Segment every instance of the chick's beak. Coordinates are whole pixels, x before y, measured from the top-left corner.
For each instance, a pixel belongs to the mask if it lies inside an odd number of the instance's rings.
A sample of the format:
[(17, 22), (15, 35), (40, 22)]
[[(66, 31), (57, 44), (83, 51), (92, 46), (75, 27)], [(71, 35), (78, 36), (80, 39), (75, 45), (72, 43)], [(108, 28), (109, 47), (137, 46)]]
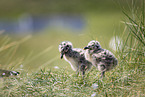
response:
[(89, 49), (89, 47), (84, 47), (84, 50)]
[(60, 58), (62, 59), (64, 54), (62, 52)]

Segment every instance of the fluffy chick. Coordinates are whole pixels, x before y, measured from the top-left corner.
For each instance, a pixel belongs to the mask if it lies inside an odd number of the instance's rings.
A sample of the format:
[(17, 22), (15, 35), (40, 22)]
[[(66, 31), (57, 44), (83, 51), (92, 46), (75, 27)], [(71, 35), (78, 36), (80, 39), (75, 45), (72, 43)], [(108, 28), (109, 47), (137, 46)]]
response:
[(118, 62), (114, 55), (109, 51), (105, 49), (101, 48), (101, 46), (99, 42), (94, 40), (92, 40), (92, 42), (91, 40), (85, 48), (84, 46), (84, 50), (86, 50), (85, 55), (86, 59), (90, 61), (91, 63), (92, 61), (93, 66), (95, 66), (100, 72), (101, 70), (101, 78), (104, 77), (105, 72), (110, 70), (114, 68), (118, 63)]
[(72, 43), (68, 41), (63, 41), (63, 43), (62, 41), (60, 45), (59, 43), (59, 48), (60, 56), (61, 60), (63, 57), (65, 60), (66, 61), (70, 64), (72, 69), (78, 73), (80, 70), (82, 73), (83, 78), (84, 78), (85, 72), (86, 71), (90, 70), (92, 66), (92, 65), (93, 64), (85, 59), (85, 54), (84, 56), (85, 51), (83, 49), (77, 48), (73, 48)]
[(0, 77), (8, 77), (14, 75), (16, 76), (17, 75), (21, 73), (15, 71), (5, 70), (0, 69)]

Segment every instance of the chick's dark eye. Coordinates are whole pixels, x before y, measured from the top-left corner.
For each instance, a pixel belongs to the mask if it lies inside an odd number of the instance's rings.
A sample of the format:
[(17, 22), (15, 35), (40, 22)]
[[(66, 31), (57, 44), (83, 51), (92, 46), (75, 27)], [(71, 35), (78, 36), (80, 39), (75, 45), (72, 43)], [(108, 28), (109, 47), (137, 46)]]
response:
[(96, 45), (97, 49), (98, 48), (100, 47)]
[(69, 49), (70, 46), (68, 45), (67, 44), (65, 48), (66, 50)]

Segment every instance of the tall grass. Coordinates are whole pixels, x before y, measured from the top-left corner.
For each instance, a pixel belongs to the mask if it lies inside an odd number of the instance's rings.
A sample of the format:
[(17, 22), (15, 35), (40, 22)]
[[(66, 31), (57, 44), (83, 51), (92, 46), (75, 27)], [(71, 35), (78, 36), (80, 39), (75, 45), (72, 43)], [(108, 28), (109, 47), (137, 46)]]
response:
[[(81, 76), (77, 76), (69, 71), (65, 68), (61, 68), (55, 71), (48, 70), (42, 69), (36, 72), (34, 72), (30, 74), (26, 72), (21, 72), (21, 75), (17, 76), (18, 77), (2, 78), (0, 80), (0, 95), (5, 97), (14, 96), (24, 96), (28, 97), (37, 96), (45, 96), (43, 97), (54, 96), (58, 97), (61, 96), (67, 96), (74, 97), (72, 96), (82, 97), (95, 96), (102, 97), (106, 96), (107, 97), (115, 97), (119, 96), (124, 97), (132, 97), (130, 96), (137, 97), (141, 97), (145, 96), (145, 91), (144, 87), (145, 87), (144, 81), (145, 81), (144, 77), (145, 73), (144, 71), (145, 59), (145, 51), (144, 53), (145, 45), (144, 22), (144, 0), (142, 2), (142, 7), (141, 14), (134, 13), (133, 16), (137, 15), (135, 19), (135, 17), (131, 17), (127, 12), (123, 11), (123, 12), (127, 19), (124, 23), (126, 25), (124, 33), (122, 37), (124, 38), (124, 42), (123, 49), (119, 50), (117, 53), (117, 57), (119, 61), (119, 65), (114, 69), (111, 71), (106, 73), (106, 77), (104, 79), (100, 79), (100, 72), (99, 72), (93, 67), (91, 71), (87, 74), (86, 75), (84, 80), (82, 80)], [(40, 55), (46, 52), (44, 50)], [(139, 12), (141, 11), (137, 11), (135, 12)], [(37, 59), (37, 54), (36, 57)]]
[[(123, 48), (121, 52), (127, 54), (127, 59), (128, 63), (134, 65), (138, 64), (138, 65), (142, 64), (142, 65), (144, 64), (145, 48), (144, 49), (145, 45), (145, 33), (144, 31), (145, 27), (144, 22), (145, 24), (144, 17), (145, 19), (144, 14), (145, 14), (144, 11), (144, 0), (142, 0), (142, 6), (141, 8), (137, 10), (133, 7), (132, 6), (131, 13), (132, 11), (132, 16), (130, 16), (123, 10), (124, 15), (127, 17), (128, 21), (125, 21), (124, 23), (128, 29), (126, 30), (130, 33), (126, 33), (128, 34), (125, 40)], [(132, 2), (133, 6), (135, 5)]]
[(6, 35), (2, 34), (5, 32), (3, 31), (1, 31), (0, 38), (0, 54), (1, 58), (0, 59), (0, 63), (1, 69), (7, 69), (11, 70), (16, 69), (18, 65), (22, 64), (23, 60), (23, 58), (20, 58), (20, 57), (16, 59), (15, 56), (18, 49), (20, 45), (21, 44), (25, 42), (26, 41), (31, 38), (31, 36), (27, 36), (17, 41), (13, 41), (9, 36), (10, 35)]

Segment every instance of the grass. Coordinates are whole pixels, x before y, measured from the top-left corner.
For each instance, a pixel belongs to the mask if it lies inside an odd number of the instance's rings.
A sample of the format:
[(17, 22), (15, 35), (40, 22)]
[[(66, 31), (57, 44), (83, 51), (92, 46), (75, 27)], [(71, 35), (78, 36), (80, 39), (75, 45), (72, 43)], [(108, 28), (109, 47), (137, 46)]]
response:
[[(137, 70), (127, 68), (125, 65), (128, 65), (126, 64), (120, 64), (124, 66), (119, 66), (118, 67), (118, 68), (112, 71), (107, 73), (106, 77), (102, 80), (99, 79), (99, 74), (95, 69), (85, 77), (85, 80), (82, 80), (81, 76), (77, 77), (76, 76), (76, 75), (71, 73), (65, 69), (64, 68), (54, 72), (55, 71), (47, 70), (48, 71), (43, 70), (33, 73), (29, 75), (28, 76), (26, 72), (22, 72), (20, 76), (16, 77), (6, 78), (1, 79), (1, 87), (2, 91), (0, 93), (1, 95), (6, 96), (90, 96), (95, 93), (96, 93), (97, 96), (115, 96), (113, 97), (120, 96), (134, 96), (138, 97), (140, 96), (144, 96), (144, 85), (143, 81), (144, 81), (143, 75), (143, 71), (141, 67), (136, 69)], [(99, 86), (95, 88), (92, 88), (96, 86), (93, 86), (94, 82), (95, 83)]]
[[(13, 97), (25, 96), (29, 97), (34, 96), (45, 96), (45, 97), (49, 96), (53, 97), (54, 96), (58, 97), (61, 96), (67, 96), (74, 97), (72, 96), (83, 97), (87, 97), (93, 95), (100, 97), (115, 97), (119, 96), (124, 97), (131, 97), (129, 96), (138, 97), (145, 97), (145, 80), (144, 76), (145, 74), (144, 70), (145, 60), (144, 44), (145, 40), (144, 27), (144, 0), (142, 1), (142, 11), (135, 11), (141, 13), (139, 17), (137, 13), (133, 14), (134, 17), (129, 16), (124, 10), (123, 12), (127, 19), (124, 23), (125, 29), (122, 35), (122, 39), (124, 40), (123, 48), (116, 52), (116, 56), (119, 62), (118, 66), (114, 69), (106, 73), (106, 77), (100, 80), (100, 72), (93, 67), (91, 71), (87, 73), (83, 81), (81, 76), (76, 76), (74, 72), (73, 72), (67, 67), (62, 67), (58, 69), (53, 70), (49, 69), (44, 69), (45, 65), (50, 64), (54, 61), (58, 61), (56, 56), (54, 55), (52, 59), (46, 62), (44, 59), (41, 69), (39, 67), (39, 70), (34, 72), (28, 73), (25, 67), (18, 67), (18, 65), (22, 64), (22, 66), (27, 63), (27, 64), (31, 64), (31, 62), (35, 62), (36, 66), (42, 63), (37, 63), (45, 57), (45, 53), (49, 53), (54, 54), (54, 52), (50, 52), (51, 49), (54, 49), (53, 46), (47, 45), (45, 50), (41, 47), (42, 52), (36, 54), (31, 51), (28, 55), (23, 58), (18, 58), (14, 60), (13, 57), (15, 57), (17, 51), (19, 46), (24, 44), (26, 40), (28, 40), (30, 36), (29, 36), (17, 41), (14, 41), (7, 36), (0, 38), (4, 41), (1, 41), (0, 55), (4, 57), (2, 58), (1, 56), (0, 61), (4, 60), (10, 67), (4, 67), (7, 69), (17, 70), (21, 70), (21, 74), (15, 77), (13, 76), (0, 78), (0, 95), (4, 97), (15, 96)], [(77, 37), (72, 35), (72, 41), (74, 41), (73, 38)], [(34, 47), (39, 43), (31, 45)], [(67, 38), (70, 35), (65, 35), (67, 40)], [(56, 41), (60, 41), (63, 39), (59, 39)], [(53, 35), (49, 36), (52, 37)], [(6, 57), (11, 56), (8, 58)], [(60, 62), (61, 65), (61, 61)]]

